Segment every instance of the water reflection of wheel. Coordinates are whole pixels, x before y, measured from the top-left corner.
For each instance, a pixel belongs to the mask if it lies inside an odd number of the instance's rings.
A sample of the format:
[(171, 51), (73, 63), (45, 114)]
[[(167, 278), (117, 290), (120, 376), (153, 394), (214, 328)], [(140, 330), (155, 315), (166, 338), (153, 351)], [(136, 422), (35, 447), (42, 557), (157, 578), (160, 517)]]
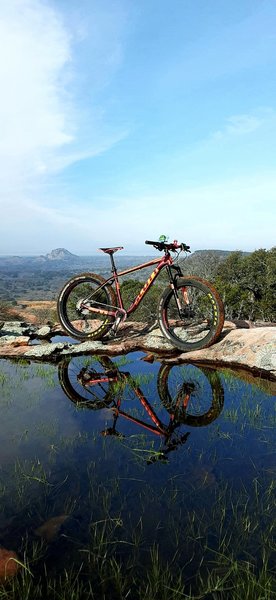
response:
[(174, 414), (176, 419), (187, 425), (197, 427), (208, 425), (218, 417), (222, 410), (224, 402), (224, 391), (218, 375), (216, 371), (205, 368), (200, 368), (190, 364), (186, 365), (163, 365), (159, 371), (157, 385), (160, 398), (164, 406), (170, 414)]
[(70, 400), (87, 408), (96, 409), (104, 408), (110, 405), (114, 396), (114, 388), (117, 372), (114, 363), (106, 356), (96, 358), (80, 356), (66, 359), (60, 363), (58, 373), (61, 386), (63, 390)]

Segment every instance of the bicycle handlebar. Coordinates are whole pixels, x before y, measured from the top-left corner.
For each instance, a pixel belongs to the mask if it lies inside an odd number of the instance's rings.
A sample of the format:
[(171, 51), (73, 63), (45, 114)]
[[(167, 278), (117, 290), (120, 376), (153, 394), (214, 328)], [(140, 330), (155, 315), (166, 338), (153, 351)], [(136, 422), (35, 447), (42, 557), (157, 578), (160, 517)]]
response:
[(178, 445), (181, 445), (186, 443), (191, 432), (186, 432), (185, 434), (180, 437), (180, 439), (171, 441), (168, 446), (155, 455), (149, 457), (147, 461), (147, 464), (151, 464), (158, 461), (159, 460), (168, 460), (167, 456), (169, 452), (170, 452), (176, 449)]
[(153, 245), (157, 250), (162, 251), (172, 251), (174, 252), (179, 249), (182, 251), (191, 252), (190, 250), (190, 246), (189, 246), (184, 243), (178, 243), (177, 239), (173, 241), (175, 242), (169, 244), (165, 242), (154, 241), (146, 240), (144, 244)]

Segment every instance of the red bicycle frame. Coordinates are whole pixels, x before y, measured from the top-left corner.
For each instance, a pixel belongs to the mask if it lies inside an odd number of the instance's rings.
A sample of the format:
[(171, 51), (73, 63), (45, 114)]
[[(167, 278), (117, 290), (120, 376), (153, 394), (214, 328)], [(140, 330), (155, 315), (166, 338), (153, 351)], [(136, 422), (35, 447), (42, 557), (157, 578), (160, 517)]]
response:
[[(117, 400), (116, 405), (111, 409), (114, 415), (115, 422), (119, 416), (121, 416), (128, 420), (157, 435), (164, 436), (167, 441), (173, 433), (174, 429), (178, 427), (178, 423), (174, 424), (175, 418), (175, 414), (170, 414), (170, 424), (165, 426), (158, 417), (148, 401), (145, 397), (141, 389), (137, 385), (133, 385), (133, 388), (136, 395), (152, 421), (155, 425), (151, 425), (132, 415), (121, 410), (121, 399)], [(104, 383), (117, 382), (122, 379), (126, 381), (130, 380), (133, 381), (129, 373), (118, 372), (113, 374), (96, 374), (82, 382), (81, 376), (79, 380), (85, 387), (91, 387), (100, 383)], [(186, 394), (184, 398), (179, 398), (176, 406), (178, 409), (181, 402), (186, 410), (190, 399), (190, 394)], [(101, 432), (105, 435), (110, 434), (110, 431), (114, 429), (114, 427), (107, 432)]]
[[(173, 260), (169, 252), (161, 258), (157, 258), (133, 267), (124, 271), (118, 273), (114, 262), (113, 255), (110, 255), (112, 267), (112, 276), (105, 280), (105, 281), (98, 289), (102, 288), (106, 285), (115, 282), (115, 286), (118, 303), (118, 307), (110, 307), (115, 309), (113, 310), (86, 306), (89, 311), (101, 314), (111, 315), (115, 317), (118, 316), (118, 310), (120, 311), (121, 317), (125, 319), (127, 317), (138, 307), (143, 298), (150, 288), (156, 278), (164, 267), (172, 266)], [(157, 266), (152, 273), (133, 302), (126, 311), (124, 307), (120, 288), (119, 277), (138, 271), (156, 264)], [(83, 304), (85, 305), (85, 300)]]
[(115, 269), (113, 277), (109, 279), (114, 279), (119, 306), (123, 311), (124, 308), (121, 295), (120, 286), (118, 278), (141, 269), (157, 264), (157, 267), (153, 271), (139, 293), (131, 305), (126, 312), (127, 316), (131, 314), (138, 306), (152, 285), (154, 281), (164, 267), (172, 264), (172, 259), (169, 254), (164, 256), (160, 259), (158, 258), (126, 270), (119, 273)]

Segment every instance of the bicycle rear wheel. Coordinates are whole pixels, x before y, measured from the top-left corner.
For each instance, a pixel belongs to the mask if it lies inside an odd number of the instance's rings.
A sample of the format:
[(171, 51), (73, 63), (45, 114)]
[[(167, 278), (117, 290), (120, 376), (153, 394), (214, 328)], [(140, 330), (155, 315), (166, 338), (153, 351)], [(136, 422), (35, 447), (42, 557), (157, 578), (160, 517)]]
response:
[[(110, 309), (116, 306), (117, 302), (116, 296), (112, 287), (107, 284), (101, 287), (106, 282), (103, 278), (96, 274), (84, 273), (70, 279), (61, 291), (58, 298), (57, 307), (58, 317), (63, 328), (73, 337), (80, 340), (94, 340), (101, 339), (109, 330), (114, 320), (113, 314), (102, 314), (97, 311)], [(95, 312), (92, 311), (95, 307)]]
[(222, 301), (218, 293), (213, 286), (206, 281), (196, 277), (181, 278), (176, 279), (176, 291), (170, 287), (165, 290), (160, 299), (158, 314), (159, 325), (163, 333), (170, 341), (174, 346), (184, 351), (189, 351), (201, 349), (209, 346), (216, 341), (222, 330), (224, 322), (224, 309)]
[(74, 403), (86, 408), (96, 410), (108, 407), (112, 401), (114, 396), (114, 389), (116, 378), (116, 365), (106, 356), (99, 357), (96, 359), (81, 356), (65, 359), (59, 365), (58, 374), (61, 387), (69, 399)]

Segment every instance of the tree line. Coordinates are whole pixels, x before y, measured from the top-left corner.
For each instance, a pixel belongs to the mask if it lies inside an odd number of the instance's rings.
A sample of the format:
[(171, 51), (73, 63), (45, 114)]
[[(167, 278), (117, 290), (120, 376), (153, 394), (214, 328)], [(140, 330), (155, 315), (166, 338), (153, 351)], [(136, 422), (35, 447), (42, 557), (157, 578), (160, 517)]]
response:
[(214, 283), (221, 296), (225, 306), (226, 318), (233, 319), (247, 319), (253, 321), (259, 320), (272, 322), (276, 322), (276, 246), (270, 250), (258, 249), (250, 254), (246, 255), (239, 251), (232, 252), (217, 268), (214, 279)]

